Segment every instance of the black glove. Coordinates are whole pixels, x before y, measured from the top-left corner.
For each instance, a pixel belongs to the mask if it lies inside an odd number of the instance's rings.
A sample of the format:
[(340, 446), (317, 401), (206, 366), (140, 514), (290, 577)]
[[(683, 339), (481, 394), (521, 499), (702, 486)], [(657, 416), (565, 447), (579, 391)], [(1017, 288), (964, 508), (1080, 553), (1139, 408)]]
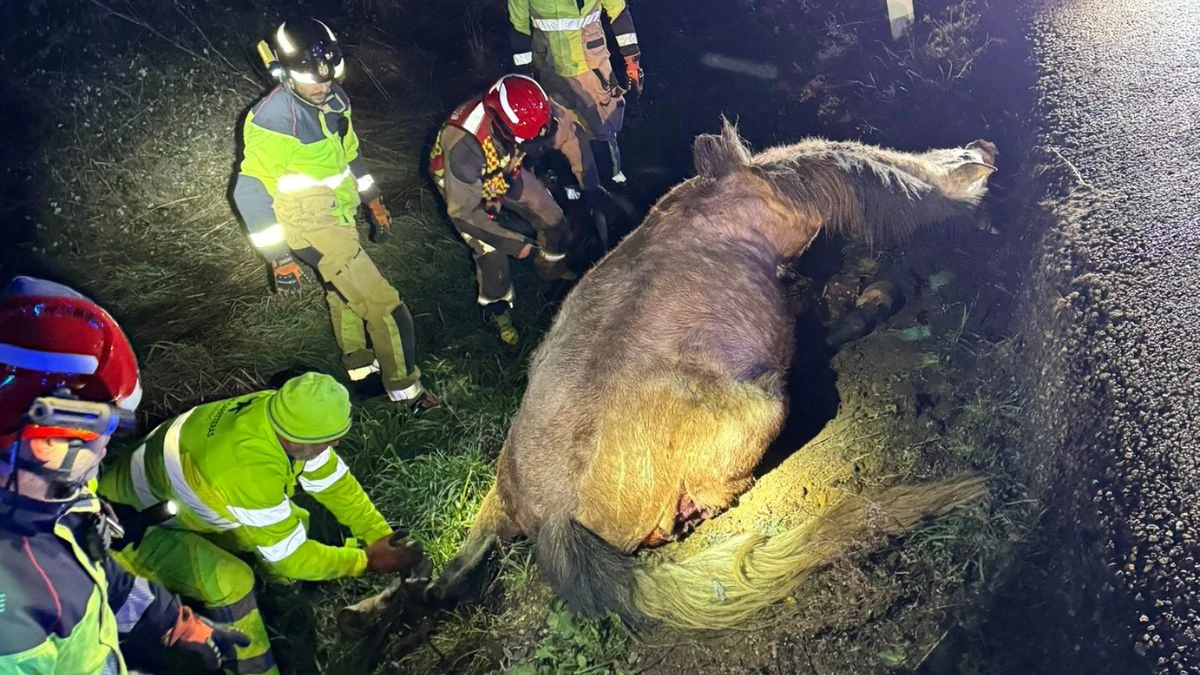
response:
[(595, 188), (583, 191), (582, 195), (583, 203), (590, 213), (602, 246), (606, 249), (610, 246), (607, 215), (604, 205), (609, 195), (603, 187), (598, 186)]
[(226, 624), (215, 623), (195, 613), (187, 606), (180, 605), (180, 613), (177, 622), (163, 637), (163, 643), (168, 646), (175, 646), (198, 655), (209, 670), (218, 670), (236, 663), (236, 648), (249, 646), (250, 638)]
[(141, 511), (137, 510), (130, 506), (118, 503), (111, 503), (111, 507), (118, 520), (123, 531), (121, 536), (113, 539), (111, 543), (111, 550), (120, 551), (129, 546), (138, 547), (148, 528), (166, 521), (177, 513), (177, 507), (172, 501), (166, 500)]

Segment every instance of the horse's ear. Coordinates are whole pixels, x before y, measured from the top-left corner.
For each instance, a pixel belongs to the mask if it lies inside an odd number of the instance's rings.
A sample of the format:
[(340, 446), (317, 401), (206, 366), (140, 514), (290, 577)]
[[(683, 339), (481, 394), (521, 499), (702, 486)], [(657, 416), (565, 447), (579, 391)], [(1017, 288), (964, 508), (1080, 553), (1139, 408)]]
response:
[(751, 154), (747, 145), (739, 136), (735, 125), (722, 116), (722, 130), (720, 134), (702, 134), (696, 137), (693, 146), (693, 156), (695, 169), (698, 175), (716, 178), (720, 178), (750, 164)]

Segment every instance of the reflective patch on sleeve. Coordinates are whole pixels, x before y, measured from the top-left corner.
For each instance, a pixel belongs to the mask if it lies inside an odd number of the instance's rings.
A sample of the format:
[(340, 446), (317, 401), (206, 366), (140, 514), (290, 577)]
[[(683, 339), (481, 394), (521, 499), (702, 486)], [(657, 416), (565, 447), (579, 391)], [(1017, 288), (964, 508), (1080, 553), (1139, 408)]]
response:
[(274, 545), (257, 547), (264, 560), (271, 563), (277, 563), (285, 559), (293, 553), (308, 539), (302, 522), (286, 537)]
[(319, 493), (329, 488), (343, 476), (348, 473), (348, 467), (340, 457), (338, 457), (336, 467), (330, 475), (319, 479), (307, 479), (303, 473), (299, 478), (299, 482), (302, 488), (307, 492), (311, 494)]
[(332, 459), (333, 455), (332, 449), (328, 447), (321, 453), (312, 459), (306, 461), (304, 467), (304, 472), (307, 473), (317, 471), (323, 467)]
[(250, 238), (251, 242), (255, 247), (260, 249), (278, 245), (284, 243), (285, 239), (284, 231), (281, 224), (276, 223), (267, 227), (260, 231), (250, 233)]
[(231, 505), (226, 507), (229, 513), (241, 524), (252, 527), (268, 527), (284, 521), (293, 514), (290, 500), (285, 497), (281, 503), (275, 506), (262, 509), (247, 509)]
[(155, 596), (146, 579), (137, 577), (120, 609), (116, 613), (116, 617), (118, 632), (125, 633), (130, 632), (141, 618), (145, 611), (155, 601)]
[(529, 52), (524, 52), (513, 54), (513, 63), (517, 66), (527, 65), (532, 63), (533, 56), (531, 51)]
[(366, 191), (376, 184), (373, 178), (369, 173), (357, 179), (357, 189), (360, 193)]
[(627, 34), (616, 35), (615, 39), (618, 46), (621, 47), (638, 44), (638, 38), (636, 33), (625, 33)]

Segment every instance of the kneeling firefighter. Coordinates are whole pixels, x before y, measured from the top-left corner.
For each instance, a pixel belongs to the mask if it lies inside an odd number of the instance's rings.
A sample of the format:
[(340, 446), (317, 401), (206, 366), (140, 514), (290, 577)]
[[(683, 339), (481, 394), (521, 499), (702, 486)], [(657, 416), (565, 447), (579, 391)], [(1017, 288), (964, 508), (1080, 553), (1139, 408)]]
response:
[(42, 280), (19, 276), (0, 296), (0, 672), (72, 675), (124, 675), (129, 667), (159, 665), (150, 662), (164, 646), (175, 646), (198, 655), (210, 670), (232, 666), (235, 646), (247, 644), (246, 635), (196, 615), (166, 588), (125, 572), (108, 554), (109, 545), (124, 537), (121, 523), (88, 487), (114, 433), (131, 431), (141, 392), (136, 358), (123, 332), (108, 313), (70, 288)]
[(272, 266), (277, 291), (295, 291), (302, 280), (297, 258), (315, 270), (324, 283), (334, 331), (350, 381), (356, 384), (380, 377), (390, 399), (409, 405), (416, 414), (441, 404), (423, 386), (416, 362), (414, 326), (409, 310), (360, 245), (354, 217), (363, 202), (373, 227), (385, 230), (390, 226), (390, 215), (382, 203), (380, 190), (365, 166), (351, 118), (351, 106), (345, 91), (336, 82), (344, 76), (345, 64), (339, 44), (331, 30), (317, 19), (283, 22), (273, 34), (273, 47), (263, 41), (258, 48), (279, 84), (251, 108), (243, 127), (244, 155), (233, 193), (234, 202), (248, 229), (252, 243)]
[[(178, 515), (163, 526), (150, 528), (137, 546), (113, 554), (122, 565), (179, 593), (203, 601), (209, 614), (233, 625), (250, 637), (249, 645), (237, 651), (237, 673), (278, 673), (255, 595), (255, 571), (242, 558), (250, 558), (267, 579), (278, 582), (326, 580), (358, 576), (368, 572), (384, 574), (409, 571), (423, 560), (421, 548), (387, 523), (334, 449), (351, 427), (349, 393), (330, 375), (308, 373), (291, 379), (280, 388), (201, 405), (158, 426), (135, 452), (120, 459), (100, 480), (99, 493), (115, 504), (141, 510), (168, 499), (178, 503)], [(342, 546), (325, 545), (308, 538), (309, 513), (292, 501), (297, 484), (330, 512), (355, 537)]]
[(547, 145), (565, 155), (580, 189), (567, 188), (568, 199), (582, 198), (589, 211), (599, 218), (598, 200), (603, 195), (591, 150), (574, 115), (549, 99), (539, 84), (528, 76), (512, 74), (502, 77), (484, 94), (456, 107), (438, 134), (430, 155), (430, 173), (445, 202), (449, 217), (473, 255), (477, 273), (478, 302), (483, 308), (484, 320), (498, 330), (501, 341), (514, 346), (520, 338), (509, 314), (515, 297), (510, 275), (509, 258), (525, 259), (536, 245), (522, 233), (504, 227), (496, 220), (501, 208), (509, 209), (531, 224), (537, 232), (535, 263), (542, 278), (575, 278), (565, 263), (569, 232), (566, 216), (546, 186), (523, 163), (528, 153), (547, 152)]

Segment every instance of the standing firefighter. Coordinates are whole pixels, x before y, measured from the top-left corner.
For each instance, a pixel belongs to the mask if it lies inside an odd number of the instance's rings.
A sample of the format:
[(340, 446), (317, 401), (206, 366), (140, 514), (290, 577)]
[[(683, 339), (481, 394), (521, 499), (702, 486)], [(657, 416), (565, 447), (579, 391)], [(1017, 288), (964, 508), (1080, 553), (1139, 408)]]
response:
[(439, 406), (437, 399), (422, 386), (420, 369), (416, 366), (414, 328), (409, 309), (360, 246), (354, 216), (364, 201), (372, 226), (385, 230), (390, 226), (389, 213), (382, 203), (380, 191), (365, 166), (351, 119), (351, 107), (345, 91), (335, 82), (343, 76), (345, 65), (336, 37), (324, 23), (313, 19), (284, 23), (274, 32), (273, 47), (260, 43), (259, 50), (279, 84), (251, 108), (243, 125), (244, 156), (234, 190), (234, 201), (248, 229), (252, 243), (272, 265), (277, 291), (296, 291), (302, 278), (297, 258), (316, 270), (324, 283), (334, 331), (352, 384), (380, 375), (391, 400), (406, 403), (417, 413)]
[[(393, 532), (334, 449), (350, 427), (350, 402), (347, 390), (328, 375), (308, 373), (287, 381), (279, 391), (269, 390), (202, 405), (158, 426), (138, 449), (101, 477), (100, 493), (112, 502), (141, 510), (168, 499), (178, 502), (179, 514), (165, 527), (149, 528), (138, 546), (116, 555), (125, 567), (205, 604), (211, 615), (230, 623), (250, 637), (249, 645), (237, 651), (237, 673), (277, 673), (254, 592), (254, 571), (237, 554), (251, 554), (267, 577), (276, 581), (300, 580), (315, 581), (357, 576), (365, 572), (390, 573), (409, 570), (422, 560), (420, 548)], [(309, 513), (291, 501), (297, 482), (356, 537), (344, 546), (327, 546), (307, 538)]]
[[(586, 202), (594, 211), (600, 189), (592, 155), (569, 111), (551, 102), (536, 81), (524, 75), (505, 75), (483, 95), (456, 107), (436, 138), (430, 157), (430, 171), (458, 233), (471, 249), (476, 265), (479, 304), (483, 307), (484, 320), (496, 328), (503, 342), (515, 346), (519, 338), (509, 313), (515, 297), (507, 258), (525, 259), (534, 245), (525, 235), (501, 226), (495, 219), (501, 208), (508, 208), (529, 222), (537, 232), (537, 268), (544, 278), (571, 277), (565, 262), (569, 226), (565, 215), (544, 184), (523, 165), (528, 145), (541, 150), (549, 143), (567, 157)], [(571, 188), (568, 197), (581, 194)]]
[(579, 115), (591, 137), (606, 142), (612, 158), (613, 182), (625, 183), (616, 137), (623, 125), (626, 90), (621, 87), (612, 70), (609, 51), (600, 17), (602, 10), (609, 16), (617, 44), (624, 60), (629, 89), (641, 94), (644, 78), (640, 63), (640, 51), (632, 17), (625, 0), (508, 0), (514, 66), (525, 72), (537, 72), (542, 82), (553, 97)]
[(19, 276), (0, 297), (0, 469), (0, 672), (75, 675), (126, 674), (125, 654), (146, 657), (166, 645), (175, 645), (199, 655), (210, 670), (230, 663), (235, 644), (246, 644), (245, 636), (195, 615), (166, 589), (125, 572), (107, 556), (107, 544), (123, 535), (109, 512), (85, 485), (93, 478), (113, 432), (130, 427), (141, 392), (135, 355), (121, 330), (107, 312), (67, 287)]

